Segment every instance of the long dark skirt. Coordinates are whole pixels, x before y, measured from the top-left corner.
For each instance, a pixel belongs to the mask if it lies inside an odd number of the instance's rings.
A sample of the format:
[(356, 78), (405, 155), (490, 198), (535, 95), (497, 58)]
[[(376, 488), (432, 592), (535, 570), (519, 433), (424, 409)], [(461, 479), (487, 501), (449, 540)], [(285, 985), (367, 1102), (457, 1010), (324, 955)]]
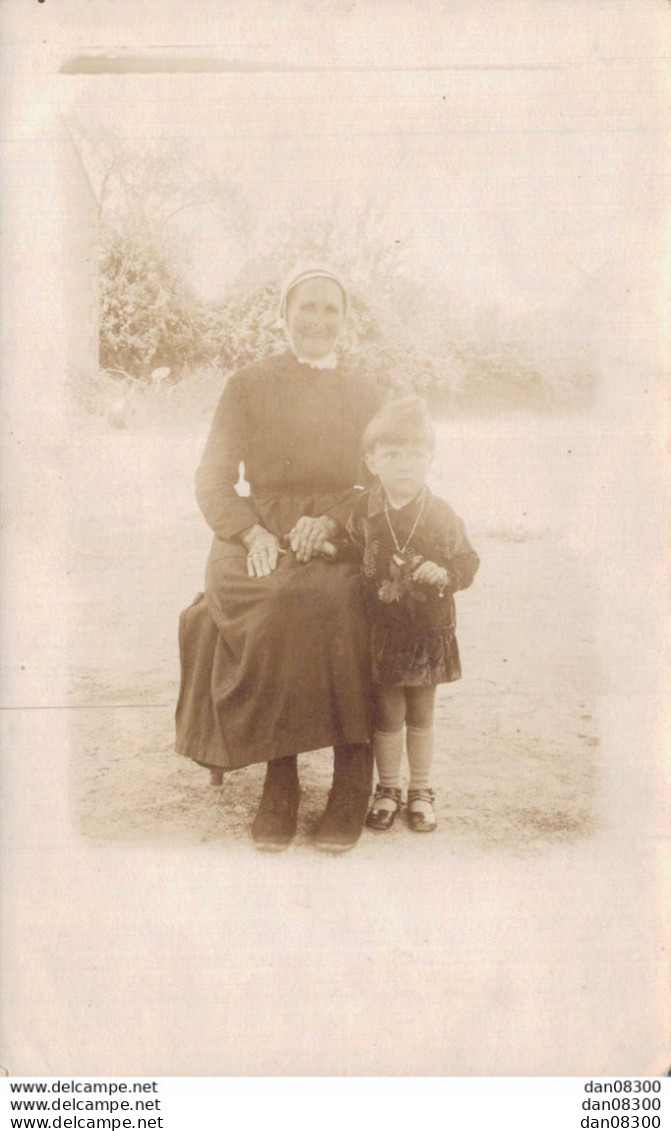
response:
[(271, 577), (251, 580), (247, 575), (245, 550), (238, 544), (215, 542), (207, 567), (206, 589), (180, 617), (181, 688), (176, 715), (178, 752), (203, 764), (230, 769), (329, 746), (370, 742), (372, 701), (368, 633), (358, 568), (348, 563), (333, 563), (318, 559), (303, 565), (287, 554)]

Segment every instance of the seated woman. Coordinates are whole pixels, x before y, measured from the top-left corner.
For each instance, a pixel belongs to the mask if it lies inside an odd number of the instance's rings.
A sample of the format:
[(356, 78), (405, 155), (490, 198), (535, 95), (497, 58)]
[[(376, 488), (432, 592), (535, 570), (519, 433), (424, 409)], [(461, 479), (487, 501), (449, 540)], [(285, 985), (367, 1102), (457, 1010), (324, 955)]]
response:
[[(288, 846), (295, 835), (300, 791), (296, 754), (329, 746), (334, 748), (333, 785), (315, 837), (316, 846), (333, 852), (352, 848), (360, 836), (372, 783), (371, 702), (367, 629), (356, 565), (326, 560), (328, 544), (348, 518), (354, 486), (361, 482), (360, 440), (381, 399), (376, 386), (338, 361), (334, 350), (346, 319), (348, 299), (341, 277), (325, 265), (305, 263), (291, 274), (282, 288), (280, 311), (290, 350), (245, 367), (229, 378), (218, 406), (196, 479), (198, 503), (215, 536), (206, 569), (205, 590), (180, 617), (181, 688), (176, 714), (178, 751), (206, 766), (225, 770), (267, 762), (266, 779), (251, 833), (258, 848), (277, 851)], [(240, 497), (235, 490), (241, 464), (250, 486), (250, 497)]]

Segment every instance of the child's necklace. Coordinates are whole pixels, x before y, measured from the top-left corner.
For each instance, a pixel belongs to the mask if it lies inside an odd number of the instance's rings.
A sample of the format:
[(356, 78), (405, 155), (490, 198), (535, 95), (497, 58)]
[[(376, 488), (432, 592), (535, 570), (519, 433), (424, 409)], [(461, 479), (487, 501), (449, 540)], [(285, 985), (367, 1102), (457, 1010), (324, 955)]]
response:
[(392, 559), (396, 565), (400, 567), (404, 565), (406, 561), (404, 555), (413, 537), (423, 513), (426, 499), (426, 487), (423, 487), (421, 493), (421, 505), (415, 521), (408, 537), (402, 547), (400, 546), (392, 524), (388, 508), (388, 501), (385, 494), (384, 512), (387, 522), (397, 553), (393, 555)]

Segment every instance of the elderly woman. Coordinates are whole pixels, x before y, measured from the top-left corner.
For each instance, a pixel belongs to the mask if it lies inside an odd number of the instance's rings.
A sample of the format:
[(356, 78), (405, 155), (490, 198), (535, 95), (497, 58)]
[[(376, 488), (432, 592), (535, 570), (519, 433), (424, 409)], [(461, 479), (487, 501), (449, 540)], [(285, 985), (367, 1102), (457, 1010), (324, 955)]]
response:
[[(326, 559), (330, 541), (347, 520), (354, 486), (361, 481), (360, 440), (381, 399), (376, 387), (338, 361), (334, 349), (346, 320), (348, 297), (340, 276), (324, 265), (306, 263), (285, 281), (279, 308), (290, 350), (245, 367), (230, 378), (220, 400), (196, 479), (198, 504), (215, 535), (206, 570), (206, 590), (180, 617), (181, 690), (177, 710), (177, 751), (205, 765), (225, 770), (267, 762), (265, 783), (251, 833), (258, 848), (277, 851), (288, 846), (295, 835), (300, 792), (296, 754), (330, 746), (334, 748), (333, 784), (314, 841), (326, 851), (345, 851), (358, 842), (372, 782), (371, 703), (367, 630), (356, 566)], [(235, 490), (242, 464), (252, 493), (244, 498)]]

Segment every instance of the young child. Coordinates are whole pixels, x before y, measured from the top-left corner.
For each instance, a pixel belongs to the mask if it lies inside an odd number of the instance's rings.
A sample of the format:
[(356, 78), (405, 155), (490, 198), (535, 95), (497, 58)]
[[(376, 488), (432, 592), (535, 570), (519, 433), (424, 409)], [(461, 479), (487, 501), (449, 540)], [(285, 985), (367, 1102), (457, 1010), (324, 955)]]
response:
[(425, 482), (433, 457), (435, 438), (424, 400), (417, 396), (409, 396), (386, 404), (367, 426), (363, 441), (365, 462), (379, 483), (356, 500), (348, 525), (348, 534), (361, 555), (372, 627), (371, 645), (373, 678), (376, 686), (374, 745), (379, 781), (366, 822), (371, 830), (389, 830), (401, 806), (400, 774), (405, 735), (410, 774), (407, 811), (409, 827), (418, 833), (435, 830), (434, 793), (430, 785), (434, 746), (433, 713), (436, 684), (460, 679), (461, 669), (455, 631), (454, 592), (470, 586), (480, 561), (467, 539), (464, 526), (446, 502), (432, 494)]

